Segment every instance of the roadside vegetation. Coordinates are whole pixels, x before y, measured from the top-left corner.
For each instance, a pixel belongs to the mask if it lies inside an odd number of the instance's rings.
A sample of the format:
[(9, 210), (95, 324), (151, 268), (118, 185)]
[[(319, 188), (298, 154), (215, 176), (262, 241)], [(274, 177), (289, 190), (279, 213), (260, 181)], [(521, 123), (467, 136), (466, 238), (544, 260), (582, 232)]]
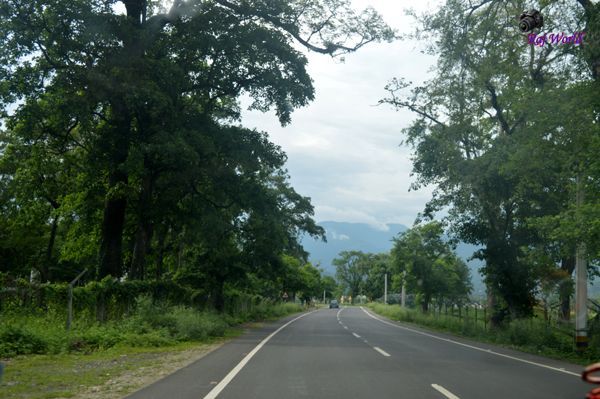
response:
[[(436, 67), (429, 81), (413, 85), (411, 76), (393, 78), (386, 87), (388, 95), (379, 102), (414, 113), (413, 122), (403, 129), (402, 143), (411, 149), (414, 180), (410, 189), (433, 188), (432, 196), (409, 230), (397, 236), (390, 254), (341, 253), (336, 263), (338, 276), (346, 292), (379, 300), (383, 295), (383, 275), (388, 275), (388, 291), (397, 294), (405, 287), (410, 306), (420, 308), (420, 313), (395, 307), (377, 308), (393, 317), (509, 345), (580, 360), (598, 360), (600, 337), (598, 317), (599, 304), (591, 300), (581, 306), (589, 308), (588, 350), (579, 356), (575, 349), (573, 314), (575, 264), (591, 279), (600, 275), (600, 125), (597, 120), (600, 113), (600, 5), (590, 1), (535, 2), (545, 17), (544, 32), (584, 31), (588, 39), (584, 45), (535, 46), (517, 27), (514, 18), (522, 12), (520, 2), (493, 0), (474, 5), (469, 1), (448, 1), (422, 15), (412, 14), (418, 26), (412, 37), (422, 40), (430, 53), (438, 55)], [(479, 247), (471, 256), (483, 262), (480, 272), (486, 287), (487, 298), (471, 298), (468, 270), (452, 256), (449, 243), (461, 241)], [(486, 305), (486, 326), (440, 315), (440, 309)], [(581, 346), (585, 345), (584, 335), (578, 331)]]
[(104, 350), (115, 347), (153, 347), (172, 346), (184, 342), (204, 342), (217, 337), (223, 337), (229, 329), (247, 322), (273, 319), (304, 310), (301, 305), (293, 303), (273, 303), (263, 301), (250, 305), (246, 311), (232, 314), (198, 310), (190, 307), (153, 303), (151, 298), (145, 296), (139, 298), (132, 313), (120, 319), (99, 323), (94, 320), (79, 319), (74, 322), (70, 331), (66, 332), (64, 311), (59, 313), (55, 310), (45, 312), (41, 314), (3, 314), (0, 329), (0, 358), (10, 358), (18, 355), (37, 354), (86, 353)]
[[(586, 351), (580, 352), (574, 350), (574, 340), (572, 326), (560, 328), (546, 322), (541, 318), (531, 318), (514, 320), (499, 327), (491, 327), (489, 321), (485, 323), (483, 310), (479, 310), (479, 319), (476, 319), (474, 309), (470, 313), (466, 313), (450, 315), (436, 312), (424, 313), (418, 309), (403, 308), (399, 305), (387, 305), (379, 303), (369, 303), (367, 306), (376, 313), (392, 320), (409, 323), (439, 331), (446, 332), (483, 342), (492, 343), (517, 349), (536, 354), (574, 362), (583, 365), (587, 365), (600, 360), (600, 322), (596, 321), (591, 328), (595, 332)], [(457, 309), (452, 312), (457, 313)]]
[[(297, 311), (314, 297), (332, 297), (336, 282), (308, 261), (300, 237), (325, 238), (325, 230), (316, 224), (311, 199), (298, 194), (291, 185), (284, 151), (269, 140), (268, 134), (241, 126), (241, 96), (251, 99), (253, 109), (275, 112), (282, 126), (289, 123), (294, 110), (314, 100), (315, 92), (300, 46), (334, 58), (351, 53), (372, 42), (393, 40), (395, 34), (372, 8), (356, 12), (346, 0), (303, 2), (252, 2), (247, 6), (235, 1), (117, 1), (17, 0), (1, 4), (0, 10), (0, 81), (0, 357), (8, 362), (2, 388), (13, 389), (14, 371), (31, 360), (28, 356), (93, 356), (140, 347), (165, 348), (220, 338), (240, 323), (278, 317)], [(73, 324), (67, 333), (65, 316), (71, 285), (73, 289)]]
[[(600, 357), (600, 308), (594, 300), (590, 302), (588, 335), (590, 339), (588, 347), (585, 351), (577, 351), (574, 344), (574, 322), (564, 319), (559, 293), (551, 290), (544, 291), (542, 276), (538, 277), (541, 281), (529, 316), (516, 317), (509, 315), (498, 316), (499, 308), (488, 308), (485, 298), (471, 298), (471, 278), (469, 269), (453, 252), (451, 242), (446, 238), (441, 224), (436, 222), (417, 225), (398, 236), (390, 253), (371, 254), (354, 251), (341, 252), (335, 262), (341, 290), (350, 295), (355, 303), (370, 300), (369, 307), (375, 312), (392, 319), (452, 333), (478, 340), (517, 348), (525, 351), (584, 364), (597, 361)], [(388, 278), (388, 305), (383, 305), (384, 277), (386, 273)], [(405, 291), (405, 307), (400, 306), (403, 287)]]
[[(100, 323), (93, 317), (79, 316), (74, 322), (69, 332), (65, 331), (66, 316), (63, 309), (51, 309), (26, 312), (5, 310), (2, 314), (2, 323), (0, 327), (0, 360), (5, 363), (5, 374), (0, 386), (4, 398), (37, 398), (68, 397), (81, 394), (90, 389), (101, 391), (105, 389), (116, 390), (117, 397), (133, 390), (168, 372), (172, 372), (213, 347), (216, 343), (240, 333), (245, 323), (275, 319), (305, 310), (304, 306), (296, 303), (278, 303), (258, 298), (251, 298), (240, 310), (222, 313), (180, 305), (170, 305), (166, 302), (153, 302), (152, 297), (144, 295), (137, 298), (129, 313), (119, 318)], [(109, 380), (119, 381), (119, 386), (114, 388), (102, 386)], [(175, 363), (171, 365), (162, 364), (166, 358)], [(144, 374), (136, 373), (139, 368), (146, 370)], [(127, 382), (134, 375), (133, 381)]]

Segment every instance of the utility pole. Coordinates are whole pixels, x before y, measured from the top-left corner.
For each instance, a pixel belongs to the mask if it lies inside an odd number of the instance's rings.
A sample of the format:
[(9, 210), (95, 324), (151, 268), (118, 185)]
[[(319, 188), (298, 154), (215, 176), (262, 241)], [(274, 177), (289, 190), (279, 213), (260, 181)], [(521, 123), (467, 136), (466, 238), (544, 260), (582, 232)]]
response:
[[(588, 346), (587, 327), (587, 264), (585, 243), (580, 241), (577, 245), (576, 254), (576, 285), (575, 308), (576, 313), (575, 328), (575, 341), (577, 349), (582, 350)], [(581, 209), (584, 202), (584, 188), (581, 181), (581, 173), (579, 170), (576, 181), (576, 199), (577, 209)]]
[(323, 303), (327, 302), (326, 301), (326, 290), (324, 290), (323, 295)]
[(406, 285), (405, 281), (406, 277), (406, 272), (404, 272), (402, 285), (401, 296), (401, 305), (403, 308), (406, 307)]
[(384, 276), (384, 303), (386, 304), (388, 303), (387, 298), (387, 273), (385, 273)]

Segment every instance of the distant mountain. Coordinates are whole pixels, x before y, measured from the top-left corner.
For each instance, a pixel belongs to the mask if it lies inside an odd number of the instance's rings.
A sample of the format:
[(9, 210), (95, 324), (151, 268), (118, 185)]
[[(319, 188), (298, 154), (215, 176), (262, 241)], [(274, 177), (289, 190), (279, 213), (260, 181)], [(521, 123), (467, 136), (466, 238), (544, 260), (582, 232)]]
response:
[[(375, 253), (387, 252), (391, 250), (393, 244), (392, 239), (409, 228), (400, 224), (386, 224), (387, 230), (378, 229), (368, 224), (358, 223), (334, 222), (328, 221), (319, 223), (326, 231), (327, 243), (315, 240), (309, 237), (304, 237), (302, 241), (304, 248), (310, 254), (309, 259), (313, 264), (319, 264), (326, 274), (335, 275), (335, 268), (332, 264), (333, 259), (337, 257), (340, 252), (351, 250), (359, 250), (364, 252)], [(485, 291), (478, 269), (482, 266), (482, 262), (477, 260), (467, 261), (477, 249), (474, 245), (460, 244), (456, 250), (457, 255), (467, 262), (471, 270), (471, 275), (474, 287), (474, 295), (483, 295)]]

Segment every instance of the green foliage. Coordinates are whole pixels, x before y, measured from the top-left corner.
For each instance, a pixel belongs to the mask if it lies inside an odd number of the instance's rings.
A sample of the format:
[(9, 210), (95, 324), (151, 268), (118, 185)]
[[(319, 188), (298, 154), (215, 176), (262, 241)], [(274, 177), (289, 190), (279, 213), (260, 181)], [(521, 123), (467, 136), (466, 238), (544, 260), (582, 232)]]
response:
[(369, 257), (369, 262), (368, 270), (363, 292), (368, 298), (375, 299), (382, 297), (384, 290), (385, 279), (384, 275), (388, 273), (388, 291), (391, 291), (393, 278), (391, 273), (392, 269), (392, 259), (390, 255), (386, 253), (379, 253)]
[(303, 233), (322, 238), (324, 231), (313, 221), (313, 205), (290, 186), (283, 151), (268, 140), (266, 133), (235, 126), (240, 117), (239, 100), (243, 93), (252, 99), (251, 108), (263, 111), (274, 109), (282, 125), (289, 123), (294, 109), (307, 105), (314, 97), (314, 87), (306, 69), (307, 60), (296, 45), (334, 57), (353, 52), (371, 42), (394, 39), (394, 33), (371, 7), (356, 13), (348, 0), (322, 0), (305, 3), (289, 1), (176, 1), (167, 6), (143, 0), (125, 1), (125, 13), (118, 13), (113, 1), (15, 0), (0, 5), (0, 115), (2, 126), (0, 133), (0, 249), (3, 271), (10, 271), (14, 277), (28, 277), (32, 269), (39, 271), (39, 282), (69, 282), (84, 266), (89, 268), (88, 278), (166, 279), (193, 278), (193, 289), (209, 291), (215, 308), (223, 310), (225, 280), (244, 290), (247, 274), (267, 281), (277, 277), (281, 254), (307, 258), (297, 238)]
[(450, 244), (443, 239), (443, 226), (439, 223), (433, 222), (428, 224), (417, 225), (403, 233), (396, 239), (392, 253), (392, 261), (397, 278), (393, 279), (396, 285), (406, 283), (409, 292), (416, 294), (424, 312), (428, 312), (430, 303), (434, 300), (438, 306), (456, 304), (460, 306), (467, 301), (472, 288), (469, 268), (452, 251)]
[[(99, 282), (93, 281), (83, 286), (75, 287), (73, 291), (73, 305), (74, 313), (92, 317), (96, 316), (100, 320), (109, 318), (117, 319), (125, 315), (134, 308), (139, 297), (150, 298), (151, 303), (166, 303), (186, 306), (197, 305), (195, 306), (205, 305), (205, 301), (202, 291), (194, 290), (171, 281), (126, 281), (120, 282), (109, 277)], [(15, 290), (0, 293), (0, 304), (5, 312), (19, 314), (25, 311), (35, 313), (42, 311), (48, 311), (61, 313), (66, 312), (68, 284), (32, 284), (27, 281), (20, 279), (13, 282)], [(98, 314), (98, 305), (102, 305), (105, 315)], [(151, 307), (146, 310), (151, 314), (155, 311)]]
[(343, 251), (332, 262), (336, 269), (336, 276), (346, 295), (350, 295), (352, 297), (352, 301), (361, 293), (366, 280), (369, 267), (370, 254), (366, 254), (360, 251)]
[(230, 314), (220, 314), (208, 311), (201, 311), (190, 307), (169, 305), (165, 302), (154, 301), (147, 294), (137, 298), (133, 312), (120, 320), (112, 320), (101, 324), (82, 316), (76, 318), (71, 332), (65, 332), (65, 316), (51, 312), (37, 316), (19, 314), (3, 315), (3, 323), (0, 327), (0, 357), (10, 357), (29, 354), (54, 354), (72, 352), (87, 353), (104, 350), (117, 346), (130, 347), (158, 347), (174, 345), (179, 342), (202, 342), (214, 338), (224, 336), (229, 329), (245, 322), (279, 318), (303, 310), (299, 305), (288, 303), (275, 303), (262, 299), (247, 306), (245, 310)]
[(575, 361), (585, 365), (596, 360), (600, 354), (600, 347), (591, 345), (586, 352), (580, 353), (575, 350), (571, 331), (567, 331), (551, 326), (546, 322), (538, 318), (516, 319), (498, 328), (490, 328), (490, 323), (484, 323), (481, 312), (477, 324), (472, 314), (467, 318), (464, 313), (462, 318), (433, 313), (423, 313), (416, 310), (403, 308), (397, 305), (386, 305), (373, 303), (368, 305), (374, 312), (394, 320), (406, 322), (438, 330), (445, 331), (487, 342), (513, 347), (530, 352)]
[(13, 356), (27, 354), (36, 354), (45, 353), (48, 348), (48, 344), (40, 337), (26, 328), (25, 326), (14, 326), (10, 325), (2, 329), (0, 333), (0, 356), (8, 357)]
[[(540, 48), (528, 43), (516, 28), (514, 16), (522, 11), (522, 2), (492, 0), (476, 5), (460, 0), (447, 2), (434, 12), (418, 17), (420, 26), (415, 36), (428, 42), (430, 52), (439, 55), (436, 74), (431, 80), (406, 92), (410, 85), (403, 79), (394, 79), (387, 87), (391, 95), (382, 102), (414, 111), (418, 118), (405, 131), (405, 143), (413, 148), (413, 169), (416, 179), (413, 188), (434, 184), (436, 189), (422, 216), (427, 220), (443, 209), (452, 233), (457, 239), (484, 247), (474, 255), (485, 261), (483, 272), (490, 297), (496, 301), (494, 323), (532, 315), (538, 288), (548, 274), (559, 268), (569, 275), (576, 244), (585, 242), (588, 247), (591, 273), (597, 265), (600, 242), (597, 238), (598, 175), (598, 79), (596, 46), (547, 46)], [(545, 31), (597, 29), (597, 7), (590, 3), (582, 8), (583, 2), (548, 2), (543, 11), (546, 20)], [(575, 205), (576, 176), (582, 181), (580, 189), (586, 198), (583, 204)], [(567, 281), (560, 284), (562, 301), (568, 305), (569, 291)]]

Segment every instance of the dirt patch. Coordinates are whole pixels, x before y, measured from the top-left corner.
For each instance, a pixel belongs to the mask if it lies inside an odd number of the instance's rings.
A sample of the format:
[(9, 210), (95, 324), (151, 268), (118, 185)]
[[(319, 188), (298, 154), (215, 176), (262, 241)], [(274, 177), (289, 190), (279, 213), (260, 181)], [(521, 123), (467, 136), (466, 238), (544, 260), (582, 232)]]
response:
[(83, 388), (82, 392), (72, 397), (76, 399), (120, 399), (133, 392), (153, 383), (166, 376), (194, 362), (222, 345), (222, 343), (201, 345), (197, 348), (174, 352), (147, 353), (132, 355), (122, 355), (110, 361), (113, 367), (120, 363), (122, 370), (101, 385)]

